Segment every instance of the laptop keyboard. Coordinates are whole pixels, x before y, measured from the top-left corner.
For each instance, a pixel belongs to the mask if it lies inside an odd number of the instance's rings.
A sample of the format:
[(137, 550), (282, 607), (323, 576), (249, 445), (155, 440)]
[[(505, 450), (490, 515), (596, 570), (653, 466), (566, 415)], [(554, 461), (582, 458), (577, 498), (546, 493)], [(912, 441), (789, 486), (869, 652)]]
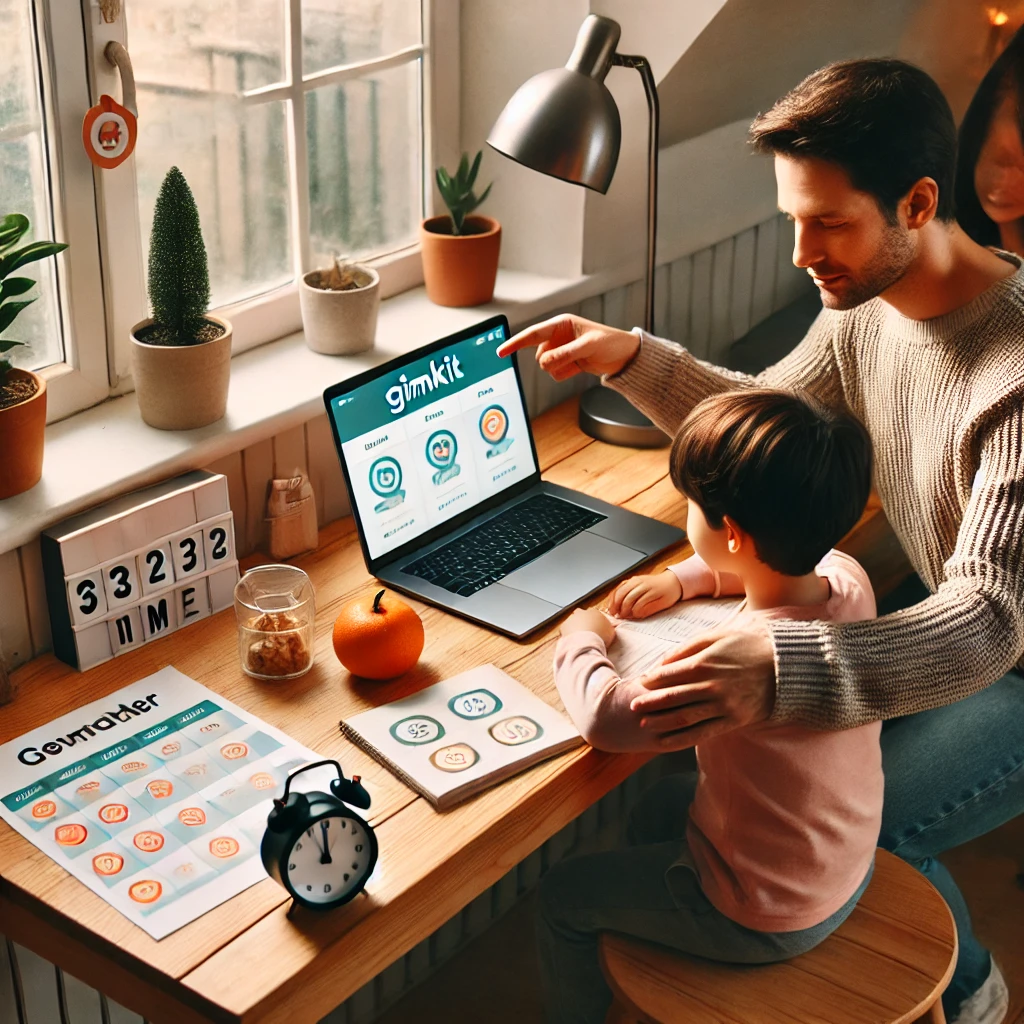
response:
[(403, 567), (403, 571), (461, 596), (468, 596), (499, 580), (575, 535), (608, 517), (548, 494), (540, 494), (518, 503), (442, 547)]

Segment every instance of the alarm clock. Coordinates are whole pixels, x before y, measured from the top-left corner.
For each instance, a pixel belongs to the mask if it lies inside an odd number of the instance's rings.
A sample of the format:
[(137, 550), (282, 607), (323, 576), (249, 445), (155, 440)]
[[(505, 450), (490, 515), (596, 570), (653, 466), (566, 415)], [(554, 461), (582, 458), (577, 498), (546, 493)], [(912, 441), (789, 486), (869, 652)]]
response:
[[(296, 903), (312, 909), (325, 910), (347, 903), (363, 889), (377, 861), (378, 845), (373, 828), (347, 805), (368, 809), (371, 801), (358, 776), (346, 779), (337, 760), (324, 760), (300, 767), (287, 777), (283, 797), (274, 799), (261, 845), (261, 857), (268, 874), (286, 889)], [(339, 776), (330, 783), (330, 793), (290, 791), (293, 780), (303, 772), (332, 764)]]

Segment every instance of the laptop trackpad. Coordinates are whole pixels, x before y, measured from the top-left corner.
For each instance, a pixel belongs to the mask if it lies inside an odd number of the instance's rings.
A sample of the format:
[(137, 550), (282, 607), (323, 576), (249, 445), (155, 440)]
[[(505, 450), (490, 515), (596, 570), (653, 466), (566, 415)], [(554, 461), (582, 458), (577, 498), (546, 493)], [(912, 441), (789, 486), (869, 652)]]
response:
[(563, 607), (574, 603), (645, 559), (643, 553), (602, 537), (584, 531), (502, 579), (500, 585), (526, 592)]

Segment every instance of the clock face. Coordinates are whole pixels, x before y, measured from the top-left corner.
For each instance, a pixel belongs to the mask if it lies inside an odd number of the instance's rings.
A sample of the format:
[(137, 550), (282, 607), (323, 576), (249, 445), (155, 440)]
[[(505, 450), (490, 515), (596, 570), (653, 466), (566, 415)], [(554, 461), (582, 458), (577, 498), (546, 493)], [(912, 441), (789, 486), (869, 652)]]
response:
[(370, 871), (373, 845), (363, 826), (352, 818), (337, 816), (326, 816), (318, 819), (296, 839), (289, 853), (284, 873), (286, 884), (303, 900), (310, 903), (329, 904), (343, 899), (362, 884)]

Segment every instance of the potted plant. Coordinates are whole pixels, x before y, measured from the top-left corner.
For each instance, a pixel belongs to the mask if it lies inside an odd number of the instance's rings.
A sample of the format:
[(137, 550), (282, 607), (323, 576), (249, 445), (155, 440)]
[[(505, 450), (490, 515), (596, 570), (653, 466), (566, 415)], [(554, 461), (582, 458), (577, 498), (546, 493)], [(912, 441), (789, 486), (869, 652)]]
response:
[[(4, 354), (25, 343), (0, 337), (0, 500), (32, 488), (41, 479), (46, 418), (46, 389), (44, 380), (32, 371), (14, 368)], [(0, 224), (0, 334), (4, 334), (18, 315), (36, 299), (15, 299), (30, 290), (37, 283), (31, 278), (11, 275), (16, 269), (64, 251), (68, 245), (49, 241), (37, 241), (17, 249), (13, 248), (30, 228), (30, 221), (22, 214), (7, 214)]]
[(299, 295), (306, 344), (312, 351), (330, 355), (354, 354), (369, 349), (374, 343), (380, 296), (379, 274), (371, 267), (344, 262), (338, 256), (331, 267), (311, 271), (300, 278)]
[(229, 386), (232, 324), (207, 313), (210, 291), (206, 252), (194, 197), (180, 169), (172, 166), (163, 181), (155, 206), (148, 262), (148, 288), (152, 317), (140, 322), (131, 331), (133, 376), (141, 415), (145, 422), (160, 429), (185, 430), (207, 425), (224, 417)]
[(478, 198), (473, 191), (483, 152), (478, 152), (471, 166), (467, 154), (463, 153), (457, 172), (451, 176), (443, 166), (436, 169), (436, 183), (449, 214), (432, 217), (422, 221), (420, 236), (425, 282), (428, 297), (439, 305), (460, 307), (479, 305), (490, 301), (493, 296), (500, 249), (501, 227), (496, 219), (471, 213), (489, 196), (490, 184)]

